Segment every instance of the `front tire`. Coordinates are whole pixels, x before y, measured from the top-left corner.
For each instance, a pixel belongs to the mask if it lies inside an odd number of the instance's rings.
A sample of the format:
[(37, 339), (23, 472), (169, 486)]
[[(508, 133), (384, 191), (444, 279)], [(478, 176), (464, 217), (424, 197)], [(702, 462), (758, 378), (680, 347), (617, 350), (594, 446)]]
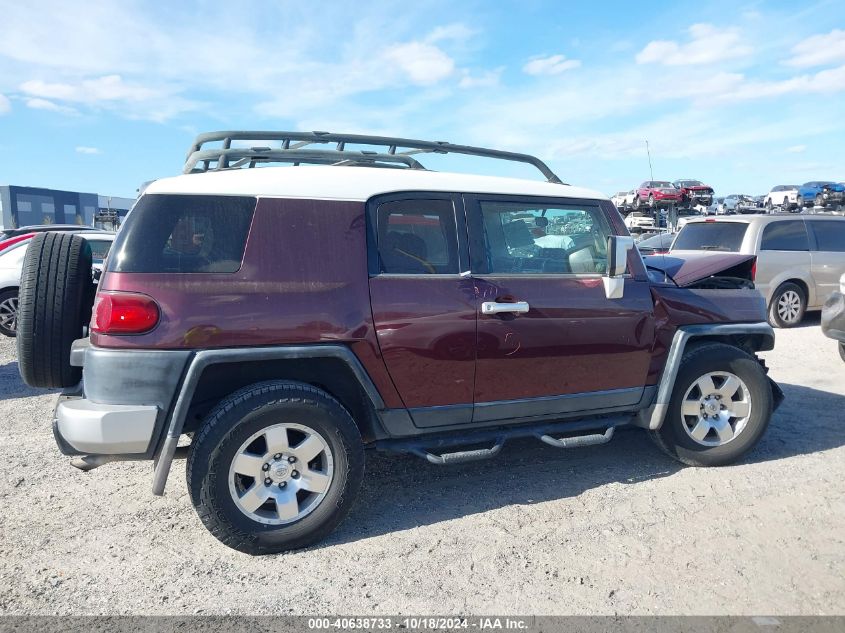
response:
[(787, 282), (777, 288), (773, 296), (769, 309), (769, 322), (773, 327), (788, 328), (797, 326), (802, 320), (806, 311), (807, 299), (803, 289), (795, 283)]
[(274, 381), (251, 385), (229, 396), (211, 411), (192, 444), (186, 468), (188, 487), (193, 505), (207, 529), (226, 546), (252, 555), (274, 553), (305, 547), (326, 537), (347, 515), (358, 492), (364, 471), (364, 451), (360, 434), (350, 414), (326, 392), (302, 383)]
[(738, 348), (718, 342), (695, 347), (684, 354), (666, 417), (660, 430), (650, 432), (652, 438), (663, 451), (678, 461), (691, 466), (720, 466), (734, 463), (755, 446), (767, 428), (772, 412), (773, 403), (772, 392), (765, 371), (757, 359)]

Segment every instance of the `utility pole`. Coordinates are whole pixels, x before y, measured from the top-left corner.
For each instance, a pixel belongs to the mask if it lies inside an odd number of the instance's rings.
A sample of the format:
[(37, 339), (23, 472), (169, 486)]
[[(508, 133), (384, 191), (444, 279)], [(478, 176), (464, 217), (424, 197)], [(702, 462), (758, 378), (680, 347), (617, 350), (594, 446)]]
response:
[(649, 164), (650, 174), (650, 180), (654, 181), (653, 176), (652, 162), (651, 160), (649, 144), (647, 138), (645, 141), (646, 146)]

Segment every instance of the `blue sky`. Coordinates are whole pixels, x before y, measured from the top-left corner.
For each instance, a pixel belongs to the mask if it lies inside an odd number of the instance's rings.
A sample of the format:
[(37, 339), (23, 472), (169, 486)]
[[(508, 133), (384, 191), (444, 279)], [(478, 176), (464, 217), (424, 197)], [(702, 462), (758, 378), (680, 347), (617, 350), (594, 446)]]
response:
[[(644, 140), (650, 140), (655, 179), (699, 178), (715, 186), (719, 193), (763, 193), (776, 184), (845, 177), (845, 0), (810, 2), (564, 2), (560, 1), (270, 2), (140, 2), (109, 0), (84, 3), (0, 1), (0, 183), (50, 187), (131, 196), (142, 181), (178, 173), (194, 133), (218, 129), (287, 129), (388, 134), (505, 148), (540, 155), (565, 181), (610, 193), (631, 188), (649, 176)], [(512, 175), (532, 175), (519, 166), (461, 163), (461, 167)]]

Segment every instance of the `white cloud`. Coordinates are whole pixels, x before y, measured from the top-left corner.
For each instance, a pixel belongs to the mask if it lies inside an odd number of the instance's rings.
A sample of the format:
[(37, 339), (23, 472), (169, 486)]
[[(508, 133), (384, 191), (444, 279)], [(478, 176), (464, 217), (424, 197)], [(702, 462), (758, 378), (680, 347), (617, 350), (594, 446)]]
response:
[(427, 42), (434, 43), (446, 40), (461, 42), (468, 40), (477, 34), (478, 31), (467, 26), (461, 23), (453, 23), (451, 24), (439, 26), (432, 30), (430, 34), (425, 38)]
[(80, 154), (93, 155), (100, 154), (101, 152), (99, 148), (88, 146), (77, 146), (75, 149), (76, 152)]
[(114, 74), (92, 79), (87, 79), (75, 84), (45, 82), (41, 80), (32, 80), (23, 83), (19, 88), (24, 92), (37, 97), (84, 103), (97, 103), (105, 101), (120, 101), (125, 100), (142, 101), (160, 97), (165, 93), (136, 84), (128, 84), (124, 82), (121, 76)]
[(672, 66), (711, 64), (716, 62), (748, 56), (752, 53), (752, 48), (744, 41), (742, 32), (735, 27), (719, 28), (709, 24), (702, 23), (693, 25), (688, 28), (690, 40), (684, 43), (668, 40), (655, 40), (648, 43), (636, 56), (637, 64), (646, 64), (653, 63)]
[(8, 98), (1, 93), (0, 94), (0, 115), (7, 113), (11, 110), (11, 104)]
[(420, 85), (432, 85), (450, 76), (455, 71), (455, 64), (453, 59), (439, 48), (431, 44), (416, 41), (389, 47), (385, 53), (385, 58), (404, 72), (413, 83)]
[(501, 75), (504, 70), (504, 66), (493, 70), (483, 72), (479, 74), (473, 75), (469, 70), (462, 70), (463, 75), (459, 83), (459, 88), (470, 88), (493, 87), (498, 86), (500, 81)]
[(807, 146), (802, 144), (800, 145), (796, 145), (785, 148), (788, 153), (802, 153), (806, 151)]
[(27, 107), (34, 109), (43, 110), (68, 114), (75, 114), (78, 112), (75, 109), (67, 106), (63, 106), (48, 100), (40, 98), (30, 98), (25, 101)]
[(795, 67), (809, 67), (845, 61), (845, 30), (835, 29), (829, 33), (814, 35), (804, 40), (792, 48), (793, 57), (785, 61), (784, 65)]
[(567, 59), (565, 55), (559, 54), (555, 55), (536, 57), (528, 61), (523, 67), (523, 71), (530, 75), (555, 75), (580, 66), (582, 61), (573, 59)]

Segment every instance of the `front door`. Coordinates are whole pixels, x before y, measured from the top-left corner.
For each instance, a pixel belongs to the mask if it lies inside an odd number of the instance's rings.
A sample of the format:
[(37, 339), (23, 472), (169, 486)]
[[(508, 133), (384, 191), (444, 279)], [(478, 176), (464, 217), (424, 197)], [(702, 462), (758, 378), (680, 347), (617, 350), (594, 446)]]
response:
[[(634, 251), (629, 259), (630, 278), (626, 279), (623, 299), (607, 299), (601, 278), (607, 269), (606, 239), (612, 232), (609, 217), (599, 201), (581, 201), (502, 196), (465, 196), (473, 274), (479, 296), (478, 341), (474, 397), (475, 407), (473, 421), (484, 422), (507, 418), (543, 416), (613, 409), (638, 404), (643, 394), (654, 336), (654, 321), (650, 291), (642, 261)], [(513, 303), (516, 311), (506, 311), (508, 303)]]
[(477, 299), (473, 281), (469, 275), (464, 214), (460, 197), (441, 193), (406, 193), (393, 196), (384, 196), (370, 202), (368, 206), (371, 302), (376, 333), (382, 356), (392, 379), (416, 426), (424, 427), (471, 422), (474, 384)]

